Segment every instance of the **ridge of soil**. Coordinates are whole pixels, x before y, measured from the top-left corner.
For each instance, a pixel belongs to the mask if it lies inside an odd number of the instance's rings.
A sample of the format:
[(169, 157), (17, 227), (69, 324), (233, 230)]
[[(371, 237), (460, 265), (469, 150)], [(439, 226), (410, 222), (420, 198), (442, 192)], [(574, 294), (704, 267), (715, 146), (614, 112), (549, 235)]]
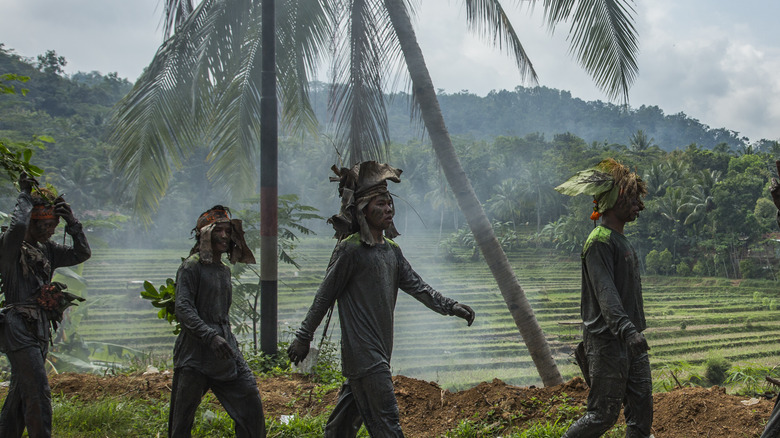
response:
[[(554, 421), (558, 418), (578, 418), (584, 411), (588, 390), (584, 381), (578, 377), (558, 386), (540, 388), (511, 386), (498, 379), (458, 392), (444, 390), (434, 383), (398, 375), (393, 377), (404, 432), (407, 437), (438, 437), (457, 426), (461, 420), (469, 419), (480, 422), (520, 425), (535, 421)], [(748, 401), (747, 397), (726, 394), (725, 388), (708, 388), (684, 388), (665, 393), (654, 394), (654, 413), (653, 432), (656, 438), (710, 437), (715, 438), (740, 437), (759, 437), (773, 407), (773, 401), (762, 399)], [(52, 393), (72, 397), (87, 402), (108, 396), (148, 399), (169, 399), (173, 374), (165, 373), (108, 376), (68, 373), (49, 376)], [(278, 418), (282, 415), (316, 415), (329, 412), (335, 403), (338, 390), (318, 391), (318, 385), (305, 376), (297, 375), (257, 378), (266, 418)], [(1, 388), (0, 394), (7, 392), (7, 388)]]

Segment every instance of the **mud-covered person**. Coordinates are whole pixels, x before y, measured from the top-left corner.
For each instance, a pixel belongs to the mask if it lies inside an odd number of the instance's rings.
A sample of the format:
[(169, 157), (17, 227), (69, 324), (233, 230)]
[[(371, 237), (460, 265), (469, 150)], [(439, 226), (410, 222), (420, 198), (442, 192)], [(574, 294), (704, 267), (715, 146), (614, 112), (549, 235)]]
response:
[(394, 210), (393, 200), (387, 189), (387, 180), (400, 183), (401, 170), (368, 160), (351, 168), (333, 169), (338, 177), (330, 180), (339, 182), (339, 193), (342, 203), (340, 213), (329, 219), (340, 241), (335, 248), (323, 281), (306, 316), (288, 350), (289, 359), (296, 364), (307, 356), (316, 329), (330, 308), (337, 302), (341, 329), (342, 373), (347, 379), (340, 391), (337, 403), (327, 422), (324, 435), (329, 438), (354, 438), (363, 422), (371, 437), (402, 437), (398, 407), (391, 377), (390, 364), (393, 342), (394, 309), (399, 288), (437, 313), (464, 318), (470, 326), (476, 315), (471, 308), (443, 296), (423, 281), (405, 259), (398, 245), (390, 239), (398, 235), (393, 224)]
[[(32, 190), (39, 185), (34, 179), (23, 173), (18, 181), (20, 190), (9, 226), (0, 236), (0, 274), (5, 305), (0, 316), (0, 348), (7, 356), (11, 365), (11, 378), (8, 395), (0, 412), (0, 436), (10, 438), (21, 437), (26, 426), (28, 437), (51, 437), (52, 412), (50, 388), (44, 366), (53, 329), (61, 319), (64, 308), (75, 297), (62, 291), (64, 285), (50, 282), (55, 268), (76, 265), (90, 259), (91, 251), (81, 225), (66, 202), (44, 189)], [(61, 218), (66, 223), (65, 232), (72, 236), (73, 246), (67, 246), (50, 241)], [(63, 301), (51, 305), (53, 296)]]
[[(761, 438), (780, 438), (780, 395), (777, 396), (773, 410), (770, 415), (769, 419), (761, 436)], [(773, 201), (778, 210), (777, 217), (778, 226), (780, 226), (780, 181), (776, 178), (771, 178), (770, 190), (770, 194)], [(779, 177), (780, 175), (780, 160), (776, 160), (775, 162)]]
[(228, 315), (232, 300), (231, 269), (222, 261), (224, 253), (231, 263), (255, 263), (254, 256), (245, 243), (242, 221), (230, 218), (229, 208), (218, 205), (200, 215), (193, 230), (196, 242), (188, 258), (184, 260), (177, 273), (176, 284), (175, 313), (182, 329), (174, 345), (174, 372), (169, 419), (169, 437), (190, 437), (196, 410), (205, 394), (210, 388), (235, 423), (236, 438), (265, 437), (265, 421), (260, 397), (255, 378), (240, 350), (236, 339), (231, 330)]
[(642, 199), (647, 193), (646, 185), (636, 173), (611, 158), (601, 162), (594, 168), (580, 172), (555, 189), (566, 195), (586, 194), (594, 196), (594, 210), (590, 218), (595, 221), (602, 219), (587, 238), (581, 254), (582, 266), (581, 314), (583, 321), (583, 339), (577, 359), (590, 386), (586, 414), (571, 426), (563, 436), (570, 438), (585, 438), (602, 436), (616, 423), (622, 406), (626, 420), (626, 438), (650, 437), (653, 415), (652, 384), (647, 342), (642, 332), (646, 329), (639, 265), (636, 252), (624, 234), (624, 224), (636, 220), (644, 206)]

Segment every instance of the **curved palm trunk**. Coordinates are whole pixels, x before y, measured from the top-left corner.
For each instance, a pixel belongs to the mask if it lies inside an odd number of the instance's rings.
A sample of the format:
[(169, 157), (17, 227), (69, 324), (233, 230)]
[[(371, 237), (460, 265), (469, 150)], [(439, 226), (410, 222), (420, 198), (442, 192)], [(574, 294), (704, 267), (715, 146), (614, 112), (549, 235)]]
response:
[(506, 255), (497, 240), (490, 223), (458, 159), (445, 125), (432, 82), (403, 0), (385, 0), (385, 5), (401, 46), (412, 81), (414, 95), (421, 108), (421, 113), (438, 159), (458, 202), (459, 207), (463, 211), (478, 245), (494, 276), (500, 290), (536, 366), (544, 385), (549, 386), (559, 384), (563, 382), (547, 342), (522, 288), (519, 284)]

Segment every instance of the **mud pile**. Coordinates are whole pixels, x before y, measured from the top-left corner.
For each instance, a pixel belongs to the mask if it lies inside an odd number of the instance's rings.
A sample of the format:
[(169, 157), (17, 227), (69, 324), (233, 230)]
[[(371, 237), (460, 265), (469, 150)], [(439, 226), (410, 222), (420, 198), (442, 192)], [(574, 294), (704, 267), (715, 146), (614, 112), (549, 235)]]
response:
[[(453, 392), (443, 390), (434, 383), (395, 375), (394, 382), (405, 434), (409, 437), (437, 437), (466, 419), (498, 425), (520, 425), (536, 421), (554, 421), (558, 418), (574, 418), (581, 414), (587, 395), (587, 387), (581, 379), (576, 378), (562, 385), (547, 388), (521, 387), (508, 385), (497, 379), (463, 391)], [(654, 395), (654, 433), (656, 438), (710, 437), (715, 438), (759, 436), (772, 408), (772, 402), (768, 400), (749, 400), (745, 397), (726, 394), (723, 388), (686, 388)], [(169, 398), (172, 374), (101, 376), (65, 373), (51, 376), (50, 381), (53, 393), (76, 397), (86, 402), (107, 396), (143, 398)], [(327, 411), (336, 403), (336, 390), (323, 392), (304, 376), (264, 378), (258, 381), (267, 418), (293, 414), (314, 415)]]

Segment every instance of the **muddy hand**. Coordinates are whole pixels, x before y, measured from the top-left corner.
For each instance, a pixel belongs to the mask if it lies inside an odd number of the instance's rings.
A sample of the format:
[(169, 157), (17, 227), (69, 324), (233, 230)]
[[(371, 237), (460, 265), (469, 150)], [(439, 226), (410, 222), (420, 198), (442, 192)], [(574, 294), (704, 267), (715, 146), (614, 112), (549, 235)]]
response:
[(309, 352), (309, 342), (305, 342), (300, 340), (296, 338), (292, 341), (287, 350), (288, 357), (290, 361), (297, 365), (297, 364), (305, 359)]
[(235, 355), (233, 351), (229, 344), (222, 336), (215, 335), (211, 342), (211, 347), (214, 351), (218, 358), (225, 359), (231, 358)]
[(61, 217), (67, 223), (65, 224), (71, 225), (77, 222), (69, 204), (63, 201), (61, 201), (56, 203), (54, 207), (55, 209), (55, 215)]
[(456, 303), (452, 309), (453, 315), (464, 319), (467, 321), (467, 325), (471, 326), (475, 318), (475, 312), (468, 306), (460, 303)]
[(19, 177), (18, 183), (20, 190), (24, 193), (30, 194), (33, 187), (38, 185), (38, 182), (33, 178), (26, 174), (26, 172), (22, 172)]
[(644, 353), (650, 349), (650, 348), (643, 334), (638, 332), (634, 332), (633, 334), (629, 335), (626, 341), (627, 346), (629, 350), (633, 356), (638, 356)]

